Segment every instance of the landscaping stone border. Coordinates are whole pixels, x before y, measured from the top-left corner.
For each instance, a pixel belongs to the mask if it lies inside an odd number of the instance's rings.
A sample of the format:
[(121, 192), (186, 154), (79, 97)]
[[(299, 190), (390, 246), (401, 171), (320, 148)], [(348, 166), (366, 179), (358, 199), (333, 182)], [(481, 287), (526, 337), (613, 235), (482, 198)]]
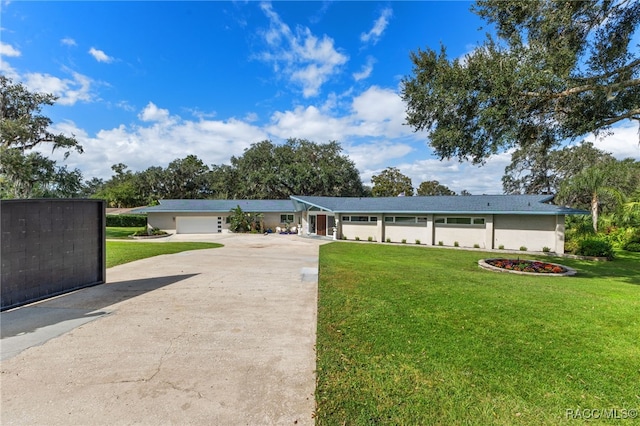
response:
[[(566, 269), (564, 273), (539, 273), (518, 271), (501, 268), (496, 267), (487, 263), (486, 260), (496, 260), (500, 258), (491, 258), (489, 259), (479, 259), (478, 264), (481, 268), (497, 272), (502, 272), (518, 274), (524, 275), (543, 276), (551, 276), (556, 277), (573, 276), (577, 274), (577, 271), (574, 269), (561, 264), (554, 263), (548, 262), (543, 262)], [(536, 260), (520, 259), (527, 261), (534, 261)]]

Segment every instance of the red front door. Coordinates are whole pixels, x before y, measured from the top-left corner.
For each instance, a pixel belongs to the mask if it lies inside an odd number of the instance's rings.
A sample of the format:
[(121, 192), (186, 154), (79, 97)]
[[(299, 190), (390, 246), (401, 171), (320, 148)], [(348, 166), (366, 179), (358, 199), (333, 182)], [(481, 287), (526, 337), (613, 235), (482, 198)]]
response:
[(316, 234), (319, 235), (326, 236), (326, 215), (317, 215), (317, 225)]

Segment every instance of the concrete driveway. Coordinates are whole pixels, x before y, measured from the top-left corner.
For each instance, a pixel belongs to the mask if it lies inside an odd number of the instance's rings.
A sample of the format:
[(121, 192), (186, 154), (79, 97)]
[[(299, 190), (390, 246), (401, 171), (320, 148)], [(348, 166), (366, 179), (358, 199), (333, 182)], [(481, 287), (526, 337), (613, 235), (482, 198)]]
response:
[(107, 269), (107, 283), (1, 314), (2, 342), (0, 424), (5, 425), (71, 425), (178, 424), (229, 425), (313, 424), (314, 403), (318, 248), (324, 241), (293, 236), (216, 234), (212, 235), (180, 235), (157, 241), (195, 240), (221, 242), (224, 248), (179, 253), (146, 259)]

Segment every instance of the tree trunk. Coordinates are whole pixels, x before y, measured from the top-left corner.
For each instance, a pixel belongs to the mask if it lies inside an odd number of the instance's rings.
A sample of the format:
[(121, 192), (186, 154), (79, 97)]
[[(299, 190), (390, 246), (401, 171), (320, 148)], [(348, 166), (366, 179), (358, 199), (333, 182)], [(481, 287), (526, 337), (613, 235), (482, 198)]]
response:
[(598, 205), (599, 203), (597, 193), (594, 193), (592, 197), (591, 205), (592, 221), (594, 232), (597, 233), (598, 231)]

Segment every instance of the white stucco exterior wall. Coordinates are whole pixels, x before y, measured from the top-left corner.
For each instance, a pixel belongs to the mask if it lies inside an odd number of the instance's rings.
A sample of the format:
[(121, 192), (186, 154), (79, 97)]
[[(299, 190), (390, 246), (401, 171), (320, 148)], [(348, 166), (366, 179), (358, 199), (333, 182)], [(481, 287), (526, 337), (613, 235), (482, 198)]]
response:
[[(557, 216), (508, 215), (494, 215), (494, 248), (499, 248), (501, 244), (506, 249), (518, 250), (521, 247), (526, 247), (528, 251), (542, 251), (543, 247), (547, 247), (562, 254), (564, 246), (564, 219), (561, 226)], [(562, 230), (561, 235), (558, 235), (558, 230)], [(562, 245), (562, 250), (559, 251), (560, 245)]]

